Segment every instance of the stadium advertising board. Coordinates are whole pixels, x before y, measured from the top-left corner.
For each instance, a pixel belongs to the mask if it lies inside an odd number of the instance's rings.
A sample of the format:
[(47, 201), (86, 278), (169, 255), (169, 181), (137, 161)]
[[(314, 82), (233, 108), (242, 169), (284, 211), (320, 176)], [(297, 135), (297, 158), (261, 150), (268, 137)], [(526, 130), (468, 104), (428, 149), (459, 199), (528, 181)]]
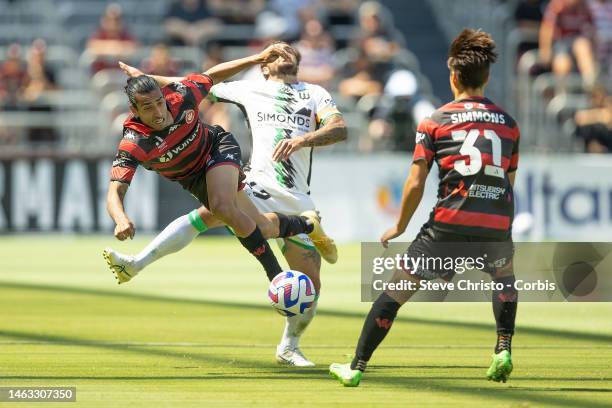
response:
[[(20, 158), (0, 160), (0, 232), (52, 231), (75, 232), (111, 231), (112, 221), (104, 208), (109, 177), (110, 160), (95, 158)], [(516, 233), (517, 240), (549, 240), (588, 241), (607, 240), (612, 234), (612, 179), (606, 176), (612, 168), (612, 160), (606, 157), (582, 156), (544, 156), (524, 155), (521, 159), (515, 188), (517, 213), (531, 214)], [(403, 184), (409, 168), (405, 155), (382, 154), (366, 156), (315, 156), (312, 178), (312, 195), (331, 234), (340, 241), (370, 241), (380, 236), (384, 228), (394, 222), (398, 213)], [(126, 208), (141, 232), (152, 232), (162, 228), (175, 217), (197, 206), (196, 202), (178, 186), (163, 180), (153, 173), (139, 169), (126, 198)], [(411, 240), (426, 220), (435, 201), (437, 178), (435, 174), (429, 176), (423, 201), (402, 239)], [(432, 172), (438, 174), (434, 165)]]
[[(0, 232), (48, 232), (52, 231), (71, 232), (82, 232), (111, 231), (114, 225), (106, 210), (106, 197), (109, 180), (110, 161), (106, 159), (88, 158), (71, 158), (61, 159), (39, 158), (20, 158), (20, 159), (0, 161)], [(126, 198), (126, 210), (141, 232), (152, 232), (169, 222), (184, 209), (193, 208), (194, 204), (189, 195), (175, 195), (177, 187), (168, 182), (160, 181), (156, 174), (140, 169), (130, 187), (130, 193)], [(184, 199), (175, 200), (177, 196)]]
[[(612, 159), (606, 156), (579, 155), (565, 156), (541, 156), (524, 154), (521, 158), (515, 184), (516, 213), (531, 216), (523, 217), (514, 237), (519, 240), (607, 241), (612, 234), (612, 179), (608, 176), (612, 167)], [(387, 227), (395, 222), (398, 214), (403, 185), (410, 166), (404, 155), (386, 155), (345, 157), (337, 156), (330, 160), (326, 157), (316, 158), (313, 168), (312, 195), (323, 216), (327, 227), (338, 240), (376, 241)], [(437, 171), (435, 165), (428, 179), (423, 199), (402, 239), (409, 242), (427, 219), (436, 199)]]

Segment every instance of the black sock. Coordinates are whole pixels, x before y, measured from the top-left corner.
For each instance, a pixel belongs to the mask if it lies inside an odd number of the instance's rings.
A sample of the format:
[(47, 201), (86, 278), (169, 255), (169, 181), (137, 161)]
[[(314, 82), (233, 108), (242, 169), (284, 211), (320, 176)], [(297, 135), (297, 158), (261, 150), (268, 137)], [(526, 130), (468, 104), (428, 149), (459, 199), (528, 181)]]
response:
[(366, 366), (373, 353), (386, 336), (394, 320), (401, 305), (384, 292), (376, 300), (373, 304), (370, 311), (365, 320), (355, 353), (355, 356), (351, 364), (351, 369), (356, 370), (365, 371)]
[(302, 233), (308, 233), (312, 232), (314, 226), (310, 222), (306, 217), (294, 215), (287, 215), (277, 212), (275, 213), (278, 217), (279, 221), (279, 238), (287, 237), (296, 235)]
[(497, 340), (495, 348), (495, 353), (499, 353), (502, 349), (511, 352), (511, 342), (515, 327), (515, 322), (518, 300), (518, 292), (514, 286), (515, 280), (515, 276), (509, 276), (494, 279), (494, 282), (504, 284), (503, 290), (493, 290), (492, 295), (492, 301), (494, 316), (496, 321), (497, 335)]
[(264, 238), (259, 228), (255, 226), (255, 230), (248, 236), (244, 238), (237, 237), (238, 239), (245, 248), (259, 261), (266, 271), (267, 276), (270, 281), (277, 275), (282, 272), (282, 270), (274, 254), (266, 240)]

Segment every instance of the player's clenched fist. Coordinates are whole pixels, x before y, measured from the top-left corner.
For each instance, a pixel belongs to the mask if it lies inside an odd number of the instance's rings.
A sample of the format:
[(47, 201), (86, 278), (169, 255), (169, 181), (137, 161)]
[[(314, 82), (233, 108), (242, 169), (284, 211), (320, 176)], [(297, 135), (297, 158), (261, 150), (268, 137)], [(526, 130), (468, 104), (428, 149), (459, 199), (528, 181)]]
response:
[(118, 240), (122, 241), (128, 238), (132, 239), (135, 233), (135, 229), (133, 223), (128, 220), (117, 224), (114, 231), (114, 235)]

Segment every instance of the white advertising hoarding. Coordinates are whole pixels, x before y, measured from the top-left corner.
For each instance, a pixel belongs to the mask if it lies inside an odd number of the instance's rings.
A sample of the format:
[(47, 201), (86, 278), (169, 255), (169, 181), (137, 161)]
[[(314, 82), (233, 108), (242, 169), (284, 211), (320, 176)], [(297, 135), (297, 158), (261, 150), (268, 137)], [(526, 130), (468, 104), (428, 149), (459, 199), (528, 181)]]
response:
[[(543, 156), (522, 154), (515, 184), (516, 207), (517, 213), (530, 213), (532, 225), (523, 225), (524, 233), (514, 235), (517, 240), (606, 241), (612, 240), (612, 156), (600, 155)], [(384, 230), (394, 224), (398, 214), (403, 185), (411, 163), (411, 154), (354, 155), (356, 156), (329, 155), (314, 157), (311, 194), (321, 212), (326, 229), (339, 241), (377, 241)], [(423, 199), (402, 239), (411, 240), (426, 221), (436, 200), (438, 176), (435, 164), (427, 181), (427, 186)]]

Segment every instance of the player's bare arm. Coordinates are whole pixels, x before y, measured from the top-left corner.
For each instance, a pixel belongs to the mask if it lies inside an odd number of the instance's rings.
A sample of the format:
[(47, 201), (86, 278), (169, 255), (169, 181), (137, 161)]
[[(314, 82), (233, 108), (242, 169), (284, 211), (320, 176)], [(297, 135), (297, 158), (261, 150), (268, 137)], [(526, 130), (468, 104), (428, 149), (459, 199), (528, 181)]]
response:
[(304, 147), (328, 146), (346, 140), (348, 135), (346, 125), (341, 115), (334, 115), (319, 129), (313, 132), (308, 133), (303, 136), (281, 140), (277, 145), (273, 153), (273, 161), (279, 161), (285, 160), (295, 152)]
[(132, 239), (135, 233), (134, 225), (125, 212), (123, 202), (129, 186), (128, 184), (115, 181), (110, 181), (107, 197), (107, 211), (116, 224), (114, 231), (114, 234), (117, 239), (122, 241), (128, 238)]
[(385, 248), (388, 246), (388, 241), (401, 235), (406, 229), (422, 198), (425, 187), (425, 183), (429, 170), (427, 163), (423, 160), (418, 160), (412, 164), (410, 172), (404, 184), (401, 206), (401, 211), (396, 225), (390, 228), (382, 235), (380, 240)]
[(514, 187), (514, 184), (516, 172), (514, 170), (513, 172), (509, 172), (508, 175), (509, 181), (511, 186)]
[[(286, 55), (286, 51), (278, 45), (271, 45), (259, 53), (247, 57), (226, 62), (216, 65), (203, 73), (210, 77), (213, 83), (219, 83), (243, 70), (252, 66), (272, 61), (282, 55)], [(157, 82), (161, 88), (171, 83), (182, 81), (186, 77), (170, 77), (154, 75), (148, 75)], [(119, 61), (119, 67), (130, 77), (136, 77), (144, 74), (141, 70)]]
[(274, 44), (269, 46), (261, 52), (247, 57), (226, 62), (216, 65), (205, 72), (213, 81), (213, 83), (219, 83), (243, 70), (256, 65), (268, 63), (275, 60), (280, 56), (284, 56), (288, 58), (287, 53), (281, 45)]

